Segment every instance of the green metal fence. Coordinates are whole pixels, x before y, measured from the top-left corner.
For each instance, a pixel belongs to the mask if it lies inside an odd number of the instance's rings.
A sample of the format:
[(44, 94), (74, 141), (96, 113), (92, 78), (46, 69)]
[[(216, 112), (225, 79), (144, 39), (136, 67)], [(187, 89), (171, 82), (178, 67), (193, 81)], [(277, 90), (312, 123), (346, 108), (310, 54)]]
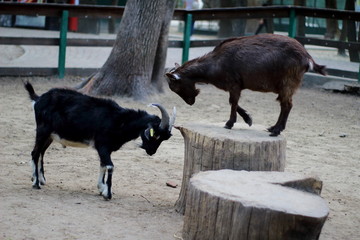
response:
[[(279, 18), (288, 19), (289, 23), (288, 30), (288, 36), (295, 38), (303, 44), (308, 44), (338, 48), (344, 48), (355, 54), (359, 55), (360, 43), (353, 38), (354, 33), (348, 34), (348, 41), (337, 41), (312, 38), (298, 35), (297, 30), (298, 21), (299, 16), (306, 17), (328, 18), (342, 20), (355, 24), (355, 21), (360, 21), (360, 13), (358, 12), (290, 6), (271, 6), (267, 7), (253, 7), (233, 8), (190, 10), (176, 9), (173, 16), (174, 20), (184, 21), (185, 25), (182, 41), (169, 41), (169, 47), (183, 48), (182, 59), (183, 63), (189, 59), (189, 50), (194, 47), (198, 47), (215, 46), (224, 39), (202, 40), (196, 40), (194, 41), (190, 39), (192, 22), (202, 20), (241, 19), (265, 18), (270, 19)], [(80, 5), (77, 6), (64, 4), (30, 4), (8, 3), (0, 2), (0, 14), (52, 16), (61, 17), (61, 25), (59, 38), (45, 38), (0, 37), (0, 44), (39, 45), (59, 45), (59, 53), (58, 68), (55, 70), (61, 79), (65, 76), (65, 68), (66, 46), (112, 46), (115, 40), (99, 39), (67, 39), (68, 17), (89, 17), (110, 18), (112, 17), (121, 18), (125, 7)], [(360, 67), (356, 77), (354, 77), (354, 73), (333, 69), (328, 72), (334, 75), (356, 78), (360, 81)], [(38, 72), (49, 75), (53, 75), (55, 71), (47, 69), (40, 69)], [(34, 73), (36, 69), (31, 69), (30, 71)], [(5, 71), (12, 72), (9, 68)], [(14, 70), (18, 73), (20, 69)]]

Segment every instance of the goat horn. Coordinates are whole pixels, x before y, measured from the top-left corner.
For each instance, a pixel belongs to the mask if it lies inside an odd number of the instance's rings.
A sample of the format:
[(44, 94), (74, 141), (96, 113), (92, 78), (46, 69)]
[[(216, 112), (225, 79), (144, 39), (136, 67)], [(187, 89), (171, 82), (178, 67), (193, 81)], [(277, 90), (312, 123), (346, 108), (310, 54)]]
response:
[(159, 126), (162, 129), (169, 129), (167, 130), (171, 131), (172, 126), (175, 121), (176, 110), (174, 106), (173, 115), (170, 119), (169, 115), (166, 110), (163, 106), (159, 104), (154, 103), (150, 106), (158, 107), (161, 112), (162, 116), (161, 118), (161, 122)]
[(171, 118), (170, 117), (169, 131), (171, 132), (173, 126), (175, 122), (176, 116), (176, 107), (174, 105), (173, 109), (173, 112)]

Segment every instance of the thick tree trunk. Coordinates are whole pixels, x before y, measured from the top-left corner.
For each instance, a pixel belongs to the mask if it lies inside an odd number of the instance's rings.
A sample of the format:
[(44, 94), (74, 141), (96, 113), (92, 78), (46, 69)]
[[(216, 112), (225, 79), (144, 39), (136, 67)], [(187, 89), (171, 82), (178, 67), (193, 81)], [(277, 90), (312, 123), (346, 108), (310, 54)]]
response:
[(153, 69), (151, 81), (152, 85), (159, 91), (162, 92), (163, 90), (164, 77), (165, 71), (164, 73), (165, 68), (166, 60), (168, 45), (168, 37), (170, 25), (173, 13), (175, 7), (176, 1), (172, 0), (167, 0), (166, 3), (165, 10), (165, 14), (161, 29), (160, 36), (157, 46), (157, 50), (153, 67)]
[[(159, 82), (160, 68), (164, 68), (165, 63), (163, 58), (166, 58), (166, 51), (160, 48), (166, 47), (166, 37), (161, 34), (167, 34), (169, 23), (174, 7), (174, 0), (155, 0), (151, 1), (133, 0), (129, 0), (126, 5), (124, 13), (117, 36), (115, 43), (109, 57), (101, 69), (95, 74), (82, 86), (81, 91), (89, 94), (98, 95), (118, 95), (134, 97), (136, 99), (142, 99), (155, 90), (161, 90), (161, 85)], [(155, 88), (152, 86), (155, 82)]]
[(175, 205), (176, 210), (183, 214), (186, 207), (186, 196), (190, 177), (197, 172), (209, 170), (227, 169), (257, 171), (284, 171), (285, 164), (286, 139), (282, 136), (275, 137), (270, 137), (267, 132), (263, 130), (266, 127), (254, 126), (250, 128), (244, 125), (244, 129), (235, 129), (229, 130), (222, 127), (223, 124), (219, 125), (211, 125), (189, 124), (178, 128), (184, 137), (185, 147), (183, 177), (181, 189), (178, 200)]
[(290, 239), (307, 240), (318, 239), (329, 212), (326, 202), (319, 196), (322, 188), (322, 182), (313, 178), (305, 178), (292, 173), (276, 172), (255, 172), (224, 170), (200, 172), (191, 178), (184, 221), (183, 234), (183, 239), (200, 240), (205, 239), (210, 240), (233, 239), (251, 240), (255, 239), (270, 240), (286, 240)]

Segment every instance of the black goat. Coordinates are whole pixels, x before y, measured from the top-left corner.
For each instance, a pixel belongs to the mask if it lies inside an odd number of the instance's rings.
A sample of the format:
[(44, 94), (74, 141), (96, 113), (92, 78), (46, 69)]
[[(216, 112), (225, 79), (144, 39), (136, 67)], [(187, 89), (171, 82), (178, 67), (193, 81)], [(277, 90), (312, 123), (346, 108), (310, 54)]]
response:
[[(162, 115), (162, 119), (155, 115), (151, 115), (144, 111), (123, 108), (111, 100), (91, 97), (72, 90), (55, 88), (39, 96), (35, 92), (31, 84), (28, 81), (24, 86), (29, 93), (30, 99), (34, 101), (34, 106), (36, 122), (36, 139), (34, 148), (32, 152), (33, 178), (33, 188), (40, 189), (40, 184), (44, 186), (45, 182), (43, 160), (45, 152), (49, 146), (54, 140), (65, 146), (71, 146), (80, 147), (91, 146), (96, 149), (100, 158), (100, 173), (98, 181), (98, 189), (105, 199), (111, 199), (112, 195), (111, 191), (113, 166), (110, 155), (113, 151), (117, 151), (124, 143), (142, 136), (142, 148), (150, 155), (154, 155), (163, 140), (168, 140), (171, 136), (171, 132), (172, 126), (175, 120), (175, 108), (171, 119), (163, 107), (158, 104), (152, 104), (160, 109)], [(107, 170), (107, 179), (105, 184), (105, 178)]]
[(252, 124), (252, 120), (245, 110), (238, 105), (239, 98), (242, 90), (247, 89), (263, 92), (273, 92), (278, 94), (277, 100), (280, 102), (281, 110), (277, 123), (268, 129), (271, 133), (271, 136), (278, 136), (285, 128), (288, 116), (292, 107), (292, 96), (299, 87), (301, 83), (304, 73), (310, 69), (325, 76), (325, 66), (318, 65), (308, 53), (305, 49), (297, 40), (284, 36), (272, 34), (263, 34), (261, 35), (233, 38), (226, 40), (221, 43), (211, 52), (201, 57), (189, 61), (180, 66), (176, 64), (174, 69), (166, 74), (170, 89), (179, 95), (187, 104), (191, 105), (195, 103), (195, 98), (199, 94), (199, 90), (195, 88), (195, 83), (207, 83), (212, 84), (218, 88), (229, 92), (230, 96), (229, 101), (231, 105), (231, 111), (230, 118), (226, 123), (225, 127), (231, 129), (236, 121), (237, 117), (237, 112), (250, 127)]

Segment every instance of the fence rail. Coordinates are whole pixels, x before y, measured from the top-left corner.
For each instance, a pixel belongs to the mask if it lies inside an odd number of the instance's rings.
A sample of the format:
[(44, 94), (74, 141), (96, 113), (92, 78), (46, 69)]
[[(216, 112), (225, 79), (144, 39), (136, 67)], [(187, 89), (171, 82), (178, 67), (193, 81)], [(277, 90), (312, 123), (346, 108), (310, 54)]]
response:
[[(169, 41), (169, 47), (179, 48), (183, 48), (183, 62), (188, 60), (190, 48), (196, 47), (215, 46), (224, 39), (204, 40), (190, 40), (190, 32), (192, 21), (207, 20), (265, 18), (269, 19), (278, 18), (289, 18), (288, 36), (295, 38), (303, 44), (307, 44), (338, 48), (347, 49), (358, 56), (360, 47), (360, 43), (356, 41), (356, 30), (349, 31), (348, 36), (349, 41), (338, 41), (309, 38), (298, 34), (297, 27), (299, 18), (310, 17), (344, 20), (355, 25), (355, 21), (360, 21), (360, 12), (341, 10), (321, 9), (293, 6), (270, 6), (266, 7), (252, 7), (230, 8), (191, 10), (175, 9), (173, 16), (173, 20), (180, 20), (185, 22), (183, 40), (173, 41)], [(12, 37), (0, 36), (0, 44), (37, 45), (54, 45), (59, 46), (59, 60), (58, 68), (30, 68), (26, 69), (14, 68), (0, 68), (0, 75), (17, 75), (21, 74), (30, 75), (50, 75), (59, 74), (59, 77), (63, 77), (65, 73), (65, 55), (67, 46), (113, 46), (115, 40), (111, 39), (97, 39), (67, 38), (67, 21), (69, 17), (107, 18), (119, 18), (123, 15), (124, 7), (114, 6), (72, 5), (66, 4), (38, 4), (8, 3), (0, 2), (0, 14), (40, 16), (50, 16), (62, 18), (59, 38), (17, 37)], [(334, 69), (329, 69), (330, 74), (344, 77), (357, 78), (360, 83), (360, 66), (358, 73)], [(67, 73), (91, 72), (91, 69), (80, 69), (66, 68)]]

